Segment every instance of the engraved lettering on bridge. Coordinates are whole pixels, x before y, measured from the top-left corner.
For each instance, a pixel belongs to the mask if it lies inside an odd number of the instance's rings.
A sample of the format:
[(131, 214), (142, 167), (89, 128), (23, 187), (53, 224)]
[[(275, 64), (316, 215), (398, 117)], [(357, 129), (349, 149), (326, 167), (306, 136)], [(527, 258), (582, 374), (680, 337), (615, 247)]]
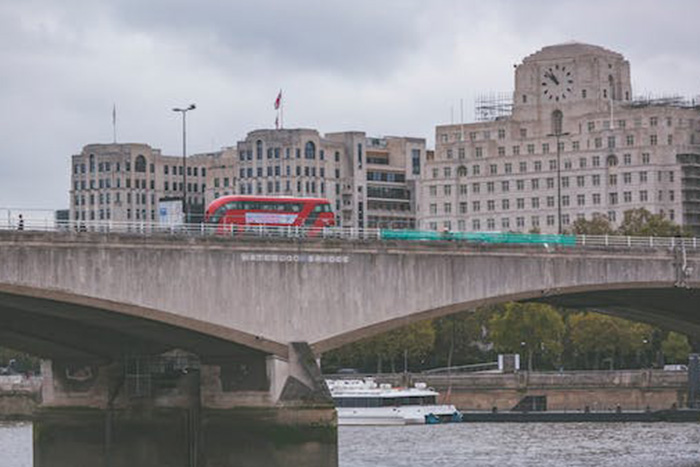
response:
[(345, 255), (304, 254), (295, 254), (277, 253), (273, 254), (267, 253), (241, 253), (241, 259), (245, 262), (265, 262), (288, 263), (308, 263), (331, 264), (345, 264), (350, 262), (349, 256)]

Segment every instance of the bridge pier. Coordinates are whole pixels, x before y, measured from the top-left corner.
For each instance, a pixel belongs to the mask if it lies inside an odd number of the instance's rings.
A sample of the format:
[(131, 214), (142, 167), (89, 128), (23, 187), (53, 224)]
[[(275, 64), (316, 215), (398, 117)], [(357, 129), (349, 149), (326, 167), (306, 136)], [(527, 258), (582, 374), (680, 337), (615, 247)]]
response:
[(131, 467), (159, 465), (177, 467), (205, 467), (263, 465), (272, 467), (294, 465), (337, 466), (337, 433), (335, 412), (325, 386), (320, 386), (320, 372), (307, 344), (291, 344), (288, 359), (264, 355), (250, 359), (202, 358), (182, 354), (126, 359), (122, 362), (99, 365), (93, 363), (43, 361), (42, 405), (34, 417), (34, 467)]

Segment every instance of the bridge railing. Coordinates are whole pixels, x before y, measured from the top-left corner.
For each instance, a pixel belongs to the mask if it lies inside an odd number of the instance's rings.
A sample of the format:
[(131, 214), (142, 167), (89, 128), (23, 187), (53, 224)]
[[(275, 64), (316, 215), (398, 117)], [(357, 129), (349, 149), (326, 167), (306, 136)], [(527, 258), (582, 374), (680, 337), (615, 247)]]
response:
[(246, 225), (176, 224), (169, 225), (155, 222), (143, 221), (120, 222), (116, 221), (66, 221), (27, 219), (23, 221), (16, 219), (0, 219), (0, 230), (90, 233), (113, 233), (143, 236), (166, 235), (188, 236), (192, 237), (205, 236), (240, 238), (257, 238), (318, 239), (408, 241), (452, 242), (477, 245), (482, 244), (541, 245), (545, 247), (579, 248), (586, 247), (594, 248), (671, 249), (679, 247), (696, 250), (700, 246), (697, 237), (646, 237), (599, 235), (578, 235), (534, 234), (491, 232), (469, 232), (402, 230), (368, 228), (330, 227), (323, 228), (317, 227)]

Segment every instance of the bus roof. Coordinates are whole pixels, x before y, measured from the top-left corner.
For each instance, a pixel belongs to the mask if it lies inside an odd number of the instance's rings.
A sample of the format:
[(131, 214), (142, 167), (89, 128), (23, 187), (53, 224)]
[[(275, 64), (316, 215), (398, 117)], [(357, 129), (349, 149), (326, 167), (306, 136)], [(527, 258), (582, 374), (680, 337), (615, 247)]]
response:
[(306, 202), (323, 203), (331, 204), (329, 200), (325, 198), (281, 196), (268, 196), (246, 195), (228, 195), (217, 198), (210, 203), (207, 208), (207, 212), (213, 209), (215, 209), (224, 204), (234, 201), (252, 201), (271, 202), (294, 203)]

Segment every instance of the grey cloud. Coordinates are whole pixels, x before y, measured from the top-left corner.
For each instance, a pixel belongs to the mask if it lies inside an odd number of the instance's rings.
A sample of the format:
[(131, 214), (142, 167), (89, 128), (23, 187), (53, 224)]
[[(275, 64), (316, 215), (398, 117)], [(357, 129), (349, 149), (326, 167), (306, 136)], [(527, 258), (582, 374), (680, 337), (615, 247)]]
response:
[(211, 55), (211, 60), (237, 60), (218, 64), (223, 68), (245, 68), (248, 64), (239, 57), (262, 59), (281, 70), (290, 69), (359, 75), (376, 73), (378, 69), (392, 68), (419, 44), (420, 38), (417, 33), (418, 3), (394, 0), (377, 2), (363, 1), (350, 2), (309, 0), (290, 2), (267, 0), (252, 2), (211, 2), (204, 8), (198, 2), (163, 0), (144, 2), (137, 0), (124, 0), (109, 3), (121, 26), (160, 35), (189, 45), (205, 56)]

